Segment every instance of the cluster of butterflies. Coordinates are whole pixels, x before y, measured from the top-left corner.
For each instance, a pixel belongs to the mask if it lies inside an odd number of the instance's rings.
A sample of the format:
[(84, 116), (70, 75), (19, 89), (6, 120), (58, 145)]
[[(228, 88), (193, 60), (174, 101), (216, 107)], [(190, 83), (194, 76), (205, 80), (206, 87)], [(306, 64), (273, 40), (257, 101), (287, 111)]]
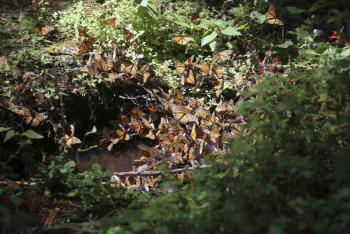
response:
[(187, 61), (183, 62), (176, 60), (175, 63), (175, 67), (178, 74), (181, 75), (181, 85), (187, 85), (196, 86), (199, 81), (203, 81), (204, 76), (213, 76), (217, 79), (223, 78), (224, 74), (224, 69), (218, 64), (231, 60), (232, 50), (225, 50), (220, 52), (214, 53), (213, 58), (213, 63), (199, 63), (195, 62), (194, 56), (191, 56)]
[[(161, 100), (141, 106), (134, 106), (128, 110), (124, 110), (119, 116), (116, 121), (118, 125), (117, 129), (112, 130), (108, 130), (106, 135), (101, 142), (110, 150), (117, 144), (128, 141), (134, 137), (143, 138), (156, 142), (157, 147), (164, 155), (174, 157), (173, 165), (192, 165), (193, 160), (197, 160), (199, 156), (208, 155), (224, 149), (226, 137), (231, 137), (237, 134), (238, 129), (238, 125), (233, 118), (226, 118), (234, 116), (234, 105), (232, 101), (223, 101), (217, 104), (216, 108), (210, 108), (203, 99), (187, 98), (179, 92), (164, 93), (163, 91), (158, 91), (157, 97)], [(146, 161), (149, 155), (145, 153), (139, 156), (139, 158)], [(145, 96), (143, 100), (150, 100), (153, 98)]]

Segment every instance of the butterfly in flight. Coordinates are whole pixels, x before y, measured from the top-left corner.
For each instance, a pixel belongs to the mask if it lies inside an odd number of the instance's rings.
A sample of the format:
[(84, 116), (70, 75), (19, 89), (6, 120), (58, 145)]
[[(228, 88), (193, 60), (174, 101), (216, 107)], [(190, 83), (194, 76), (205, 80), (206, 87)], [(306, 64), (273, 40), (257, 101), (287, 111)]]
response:
[(267, 21), (269, 24), (278, 25), (283, 25), (285, 24), (281, 21), (283, 20), (278, 19), (276, 15), (276, 11), (274, 6), (272, 5), (270, 5), (269, 9), (266, 13), (266, 17)]

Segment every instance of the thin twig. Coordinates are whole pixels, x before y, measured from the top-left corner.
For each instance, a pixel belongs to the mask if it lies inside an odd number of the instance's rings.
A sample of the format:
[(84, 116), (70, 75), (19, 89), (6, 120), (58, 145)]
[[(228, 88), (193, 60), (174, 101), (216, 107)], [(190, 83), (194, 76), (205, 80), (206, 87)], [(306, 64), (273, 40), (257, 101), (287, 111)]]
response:
[[(138, 176), (136, 175), (143, 176), (151, 176), (160, 175), (165, 173), (165, 171), (162, 171), (157, 170), (153, 171), (147, 171), (139, 172), (135, 171), (123, 172), (115, 172), (114, 175), (121, 176)], [(168, 172), (173, 173), (177, 173), (194, 170), (195, 169), (202, 169), (210, 167), (210, 165), (201, 165), (203, 166), (196, 167), (192, 167), (173, 169), (168, 171)]]

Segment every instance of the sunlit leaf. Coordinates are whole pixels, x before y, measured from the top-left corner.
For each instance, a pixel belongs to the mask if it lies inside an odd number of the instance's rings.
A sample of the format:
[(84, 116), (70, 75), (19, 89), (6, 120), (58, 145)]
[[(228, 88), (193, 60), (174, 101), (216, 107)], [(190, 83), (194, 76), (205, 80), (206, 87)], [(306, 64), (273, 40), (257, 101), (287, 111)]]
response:
[(14, 130), (11, 130), (7, 132), (5, 137), (4, 142), (6, 142), (14, 137), (16, 134)]
[(206, 45), (214, 40), (217, 36), (218, 35), (216, 31), (213, 31), (212, 33), (202, 38), (201, 43), (202, 48), (204, 45)]
[(40, 139), (44, 138), (43, 136), (39, 134), (32, 130), (28, 130), (24, 132), (21, 134), (21, 135), (26, 137), (30, 139)]
[(223, 33), (224, 35), (233, 36), (239, 36), (242, 34), (236, 29), (238, 28), (232, 27), (228, 27), (224, 29), (220, 32)]

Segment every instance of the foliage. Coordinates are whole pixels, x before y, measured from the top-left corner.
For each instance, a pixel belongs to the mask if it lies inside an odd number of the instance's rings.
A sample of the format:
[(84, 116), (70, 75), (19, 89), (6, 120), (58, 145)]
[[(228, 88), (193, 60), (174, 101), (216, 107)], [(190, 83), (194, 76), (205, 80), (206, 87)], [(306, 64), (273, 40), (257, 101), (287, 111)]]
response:
[[(108, 219), (108, 233), (281, 233), (346, 233), (350, 226), (350, 189), (348, 168), (350, 148), (350, 136), (348, 131), (350, 115), (349, 96), (349, 47), (339, 48), (330, 46), (319, 55), (317, 72), (294, 72), (288, 77), (273, 77), (265, 78), (254, 88), (245, 93), (246, 101), (240, 105), (239, 112), (245, 116), (249, 116), (249, 122), (245, 128), (244, 133), (233, 145), (231, 154), (225, 161), (204, 172), (197, 172), (192, 184), (184, 191), (169, 193), (149, 201), (143, 209), (135, 206)], [(111, 225), (111, 219), (115, 224)]]
[(123, 188), (112, 188), (108, 183), (104, 182), (111, 176), (111, 172), (104, 172), (98, 164), (94, 164), (91, 171), (80, 173), (75, 173), (76, 165), (75, 161), (70, 160), (68, 161), (61, 157), (57, 156), (48, 166), (42, 166), (42, 172), (46, 179), (43, 187), (45, 195), (52, 197), (63, 197), (78, 201), (79, 201), (78, 206), (82, 211), (88, 211), (98, 215), (107, 212), (112, 208), (121, 207), (125, 207), (131, 200), (132, 196), (126, 192)]

